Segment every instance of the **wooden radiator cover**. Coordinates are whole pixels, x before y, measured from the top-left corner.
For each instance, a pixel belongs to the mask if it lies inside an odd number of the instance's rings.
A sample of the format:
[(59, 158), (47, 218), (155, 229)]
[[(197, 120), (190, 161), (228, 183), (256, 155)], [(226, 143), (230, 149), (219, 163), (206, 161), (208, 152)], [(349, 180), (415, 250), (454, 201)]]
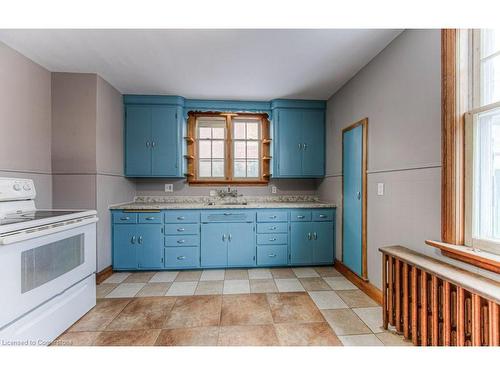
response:
[(498, 346), (500, 338), (500, 283), (470, 272), (458, 268), (400, 246), (380, 248), (382, 259), (383, 322), (385, 330), (390, 325), (407, 339), (420, 346)]

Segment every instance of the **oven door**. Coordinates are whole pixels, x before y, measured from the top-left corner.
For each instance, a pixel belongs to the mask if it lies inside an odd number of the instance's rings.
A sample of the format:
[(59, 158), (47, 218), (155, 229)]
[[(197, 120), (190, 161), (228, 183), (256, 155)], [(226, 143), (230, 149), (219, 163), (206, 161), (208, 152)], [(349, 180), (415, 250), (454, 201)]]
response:
[(0, 246), (0, 299), (3, 303), (0, 313), (0, 330), (50, 299), (59, 295), (72, 286), (95, 272), (96, 268), (96, 226), (95, 221), (65, 230), (64, 226), (60, 227), (58, 232), (51, 231), (46, 235), (41, 235), (40, 231), (35, 238), (26, 238), (22, 241)]

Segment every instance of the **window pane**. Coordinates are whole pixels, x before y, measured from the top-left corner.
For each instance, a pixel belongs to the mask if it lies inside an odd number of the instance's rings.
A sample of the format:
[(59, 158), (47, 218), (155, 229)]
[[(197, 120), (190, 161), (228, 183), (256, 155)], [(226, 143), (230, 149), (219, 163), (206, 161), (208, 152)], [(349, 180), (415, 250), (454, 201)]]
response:
[(212, 135), (213, 139), (224, 139), (225, 137), (225, 129), (222, 127), (212, 128)]
[(246, 162), (244, 161), (238, 161), (238, 160), (234, 162), (234, 176), (239, 178), (244, 177), (246, 177)]
[(210, 139), (211, 137), (211, 128), (207, 127), (200, 127), (199, 130), (199, 138), (202, 139)]
[(211, 141), (204, 141), (200, 140), (199, 143), (199, 157), (202, 158), (211, 158)]
[(492, 239), (500, 241), (500, 109), (496, 109), (479, 115), (476, 123), (474, 157), (474, 224), (473, 237), (481, 239)]
[(235, 121), (233, 122), (234, 126), (233, 128), (234, 132), (234, 136), (232, 136), (236, 139), (245, 139), (245, 122), (238, 121)]
[(259, 139), (259, 134), (258, 123), (256, 122), (250, 122), (248, 123), (247, 124), (247, 139)]
[(259, 174), (258, 161), (256, 160), (248, 160), (247, 163), (247, 177), (256, 178), (257, 178)]
[(246, 158), (246, 142), (244, 141), (235, 141), (234, 144), (235, 154), (235, 158), (242, 159), (242, 158)]
[(223, 159), (224, 157), (224, 141), (212, 141), (212, 157), (214, 158), (218, 158)]
[(481, 84), (481, 97), (482, 105), (485, 105), (500, 101), (500, 55), (486, 60), (481, 63), (481, 75), (482, 79)]
[(259, 157), (259, 143), (254, 141), (251, 141), (247, 142), (247, 158), (253, 158), (255, 159)]
[(211, 177), (211, 161), (209, 160), (200, 160), (199, 165), (199, 177), (205, 178), (207, 177)]
[(500, 50), (500, 29), (481, 29), (481, 58), (489, 56)]
[(212, 163), (212, 176), (215, 177), (224, 177), (224, 161), (222, 160), (214, 160)]

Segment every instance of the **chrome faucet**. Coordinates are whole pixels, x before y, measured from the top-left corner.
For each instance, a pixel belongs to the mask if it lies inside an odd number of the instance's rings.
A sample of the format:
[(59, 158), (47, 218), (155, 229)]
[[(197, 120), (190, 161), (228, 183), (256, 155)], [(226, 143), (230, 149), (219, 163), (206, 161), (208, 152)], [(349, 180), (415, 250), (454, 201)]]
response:
[(238, 192), (236, 188), (232, 189), (231, 188), (229, 184), (226, 189), (221, 189), (217, 190), (217, 195), (221, 198), (231, 197), (236, 198), (239, 196)]

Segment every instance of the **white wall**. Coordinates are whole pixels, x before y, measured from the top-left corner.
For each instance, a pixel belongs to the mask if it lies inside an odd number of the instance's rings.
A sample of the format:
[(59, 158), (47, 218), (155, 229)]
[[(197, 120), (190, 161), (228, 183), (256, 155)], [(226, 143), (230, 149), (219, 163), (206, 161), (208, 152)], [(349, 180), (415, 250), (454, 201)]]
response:
[[(327, 177), (319, 184), (319, 193), (323, 198), (336, 202), (339, 206), (337, 213), (337, 259), (341, 259), (341, 227), (342, 209), (341, 205), (342, 145), (342, 129), (363, 118), (368, 117), (368, 210), (367, 224), (368, 276), (371, 282), (380, 288), (381, 282), (381, 259), (378, 248), (387, 245), (399, 244), (417, 250), (435, 254), (434, 250), (424, 244), (425, 239), (440, 239), (441, 108), (440, 93), (440, 30), (407, 30), (398, 37), (343, 87), (329, 99), (327, 106)], [(385, 196), (377, 196), (377, 186), (378, 182), (385, 183)]]
[(6, 177), (29, 178), (34, 180), (37, 188), (37, 196), (36, 203), (39, 208), (50, 208), (52, 203), (51, 152), (51, 73), (4, 44), (0, 42), (0, 177)]

